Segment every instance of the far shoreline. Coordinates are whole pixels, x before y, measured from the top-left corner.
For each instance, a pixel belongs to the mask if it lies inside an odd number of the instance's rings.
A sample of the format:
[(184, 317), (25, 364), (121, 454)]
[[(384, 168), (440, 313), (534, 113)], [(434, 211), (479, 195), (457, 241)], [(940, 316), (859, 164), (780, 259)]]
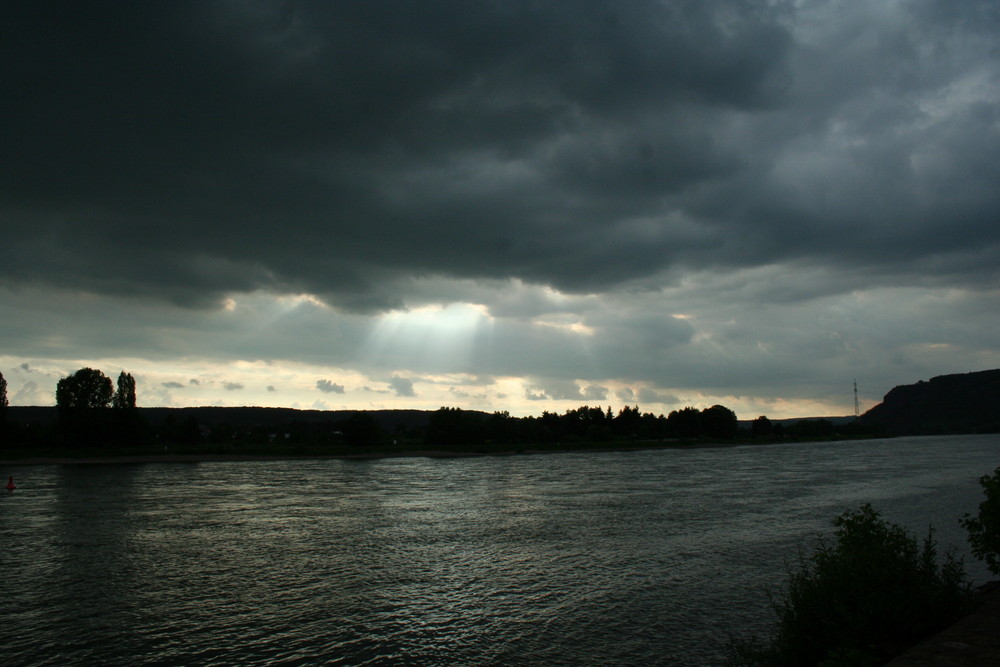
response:
[(604, 453), (664, 450), (694, 450), (728, 448), (742, 446), (764, 446), (780, 444), (808, 444), (862, 440), (867, 438), (853, 439), (778, 441), (678, 442), (662, 442), (614, 447), (578, 447), (518, 448), (490, 450), (404, 449), (395, 451), (343, 452), (327, 454), (265, 454), (261, 453), (235, 454), (195, 453), (133, 454), (98, 456), (36, 456), (12, 459), (0, 459), (0, 466), (67, 465), (133, 464), (164, 463), (252, 462), (265, 461), (352, 460), (357, 461), (399, 458), (455, 458), (502, 457), (524, 455), (530, 456), (553, 454)]

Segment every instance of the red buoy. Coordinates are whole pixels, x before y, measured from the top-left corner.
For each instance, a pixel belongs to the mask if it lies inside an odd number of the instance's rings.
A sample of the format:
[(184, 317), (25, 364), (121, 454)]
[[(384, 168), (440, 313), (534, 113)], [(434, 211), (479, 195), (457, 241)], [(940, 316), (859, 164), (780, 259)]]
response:
[(13, 481), (13, 480), (12, 476), (9, 476), (8, 482), (6, 486), (6, 489), (10, 491), (14, 490), (16, 487)]

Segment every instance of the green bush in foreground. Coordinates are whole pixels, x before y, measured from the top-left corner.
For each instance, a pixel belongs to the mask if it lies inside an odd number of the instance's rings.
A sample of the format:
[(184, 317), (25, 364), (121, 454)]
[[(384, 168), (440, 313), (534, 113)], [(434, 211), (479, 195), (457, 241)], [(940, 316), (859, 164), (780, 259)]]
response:
[(732, 663), (759, 665), (876, 665), (957, 619), (966, 609), (971, 595), (961, 562), (948, 552), (940, 566), (932, 529), (922, 545), (902, 527), (884, 521), (868, 503), (856, 511), (846, 512), (834, 520), (835, 540), (831, 545), (821, 539), (813, 555), (801, 558), (800, 570), (791, 574), (786, 588), (773, 605), (779, 620), (773, 637), (767, 646), (754, 640), (739, 643), (733, 650)]
[(974, 518), (967, 514), (961, 522), (969, 534), (969, 541), (972, 553), (977, 558), (985, 561), (990, 572), (996, 575), (1000, 575), (1000, 467), (991, 475), (982, 476), (979, 481), (985, 492), (986, 500), (980, 503), (978, 515)]

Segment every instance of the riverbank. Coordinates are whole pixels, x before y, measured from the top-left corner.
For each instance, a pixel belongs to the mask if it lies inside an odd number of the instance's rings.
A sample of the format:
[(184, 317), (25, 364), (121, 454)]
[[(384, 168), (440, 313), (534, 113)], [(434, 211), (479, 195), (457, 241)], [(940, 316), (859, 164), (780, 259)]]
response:
[(469, 449), (440, 447), (429, 448), (402, 443), (397, 446), (358, 448), (340, 448), (325, 451), (314, 448), (265, 447), (249, 451), (205, 451), (176, 449), (163, 453), (156, 453), (147, 448), (135, 451), (117, 452), (108, 450), (81, 455), (71, 450), (16, 451), (0, 458), (0, 466), (56, 464), (191, 463), (221, 461), (316, 460), (332, 459), (355, 460), (420, 457), (441, 458), (553, 454), (562, 453), (625, 452), (664, 449), (705, 449), (784, 444), (826, 443), (845, 440), (875, 440), (879, 438), (861, 437), (787, 440), (746, 440), (742, 439), (721, 441), (699, 440), (642, 440), (602, 442), (534, 443), (529, 446), (501, 443), (482, 445)]
[(0, 459), (0, 466), (30, 465), (121, 464), (156, 463), (184, 463), (293, 460), (361, 460), (420, 457), (427, 458), (449, 458), (495, 456), (533, 455), (568, 453), (613, 452), (641, 451), (659, 449), (701, 449), (727, 447), (750, 444), (745, 442), (713, 443), (680, 443), (674, 442), (622, 447), (566, 447), (481, 450), (417, 449), (375, 450), (360, 452), (341, 452), (326, 454), (263, 453), (242, 454), (191, 453), (139, 454), (84, 456), (47, 455)]
[(355, 460), (410, 457), (442, 458), (464, 456), (484, 456), (534, 452), (500, 452), (478, 453), (474, 452), (462, 453), (428, 450), (413, 450), (388, 453), (351, 453), (323, 455), (209, 454), (117, 455), (86, 457), (33, 457), (14, 459), (0, 459), (0, 465), (10, 466), (25, 465), (126, 464), (149, 463), (190, 463), (213, 462), (289, 460)]
[(979, 593), (982, 599), (975, 610), (943, 631), (907, 650), (887, 663), (887, 667), (954, 667), (972, 665), (1000, 665), (1000, 581), (993, 581), (981, 587)]

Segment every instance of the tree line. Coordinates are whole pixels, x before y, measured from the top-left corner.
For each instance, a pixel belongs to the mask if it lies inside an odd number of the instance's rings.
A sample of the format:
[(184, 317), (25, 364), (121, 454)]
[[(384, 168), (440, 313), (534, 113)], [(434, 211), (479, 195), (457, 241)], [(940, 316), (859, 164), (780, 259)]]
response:
[[(112, 381), (99, 370), (88, 368), (81, 369), (58, 381), (56, 391), (56, 402), (59, 409), (98, 408), (112, 406), (119, 409), (136, 408), (136, 385), (134, 377), (122, 370), (117, 380), (117, 391), (113, 385)], [(9, 405), (7, 394), (7, 381), (0, 371), (0, 413), (6, 418), (6, 409)]]
[(5, 441), (19, 446), (52, 445), (75, 448), (115, 448), (158, 445), (209, 446), (231, 452), (288, 448), (290, 453), (319, 452), (332, 447), (357, 447), (420, 446), (457, 449), (505, 445), (510, 446), (596, 444), (674, 441), (689, 442), (706, 441), (819, 439), (865, 435), (859, 423), (836, 427), (827, 419), (802, 420), (788, 427), (761, 415), (747, 428), (740, 428), (735, 412), (721, 404), (702, 409), (687, 407), (664, 414), (641, 412), (638, 406), (624, 406), (615, 414), (610, 407), (584, 405), (561, 414), (547, 411), (538, 416), (513, 417), (508, 411), (484, 412), (447, 406), (428, 413), (423, 424), (392, 424), (365, 411), (323, 419), (283, 417), (281, 422), (261, 420), (251, 425), (238, 419), (234, 407), (230, 423), (199, 423), (197, 411), (185, 415), (171, 411), (157, 423), (149, 424), (143, 410), (136, 410), (136, 382), (132, 375), (122, 370), (115, 383), (98, 369), (83, 368), (58, 381), (56, 389), (57, 423), (51, 430), (7, 423), (6, 381), (0, 373), (0, 424)]
[(585, 405), (561, 414), (545, 411), (539, 416), (513, 417), (506, 410), (489, 414), (457, 408), (443, 407), (430, 415), (425, 438), (428, 444), (441, 445), (479, 444), (493, 442), (518, 444), (592, 442), (596, 443), (627, 440), (636, 441), (709, 438), (727, 440), (735, 438), (739, 431), (737, 416), (728, 408), (718, 405), (700, 410), (690, 407), (666, 415), (640, 412), (638, 406), (625, 406), (615, 415), (610, 408)]

